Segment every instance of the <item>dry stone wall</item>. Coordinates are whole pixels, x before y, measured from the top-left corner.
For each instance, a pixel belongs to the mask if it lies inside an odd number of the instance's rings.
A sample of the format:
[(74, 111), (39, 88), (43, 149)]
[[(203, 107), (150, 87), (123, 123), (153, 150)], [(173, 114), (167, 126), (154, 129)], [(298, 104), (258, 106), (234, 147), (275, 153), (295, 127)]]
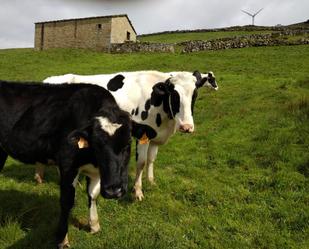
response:
[[(217, 50), (237, 48), (253, 47), (262, 46), (271, 46), (288, 45), (292, 45), (309, 44), (308, 31), (286, 31), (284, 32), (268, 34), (256, 34), (236, 37), (230, 38), (225, 38), (217, 39), (206, 41), (190, 41), (179, 43), (178, 45), (184, 46), (182, 52), (187, 53), (200, 51), (207, 50)], [(287, 36), (292, 36), (303, 35), (305, 34), (308, 36), (297, 39), (287, 39)]]
[[(183, 47), (182, 53), (187, 53), (208, 50), (218, 50), (249, 47), (266, 46), (292, 45), (309, 44), (309, 30), (286, 30), (284, 31), (271, 33), (269, 34), (256, 34), (239, 36), (209, 40), (195, 40), (172, 44), (142, 42), (132, 43), (134, 42), (128, 42), (121, 44), (112, 44), (111, 47), (110, 52), (115, 53), (150, 52), (166, 52), (171, 53), (175, 52), (175, 46), (179, 46)], [(289, 39), (298, 36), (302, 38), (294, 39)]]
[(156, 43), (140, 42), (135, 42), (137, 43), (131, 42), (125, 42), (127, 43), (117, 44), (111, 44), (111, 47), (110, 52), (115, 53), (123, 53), (142, 52), (153, 52), (170, 53), (174, 53), (175, 49), (173, 44)]

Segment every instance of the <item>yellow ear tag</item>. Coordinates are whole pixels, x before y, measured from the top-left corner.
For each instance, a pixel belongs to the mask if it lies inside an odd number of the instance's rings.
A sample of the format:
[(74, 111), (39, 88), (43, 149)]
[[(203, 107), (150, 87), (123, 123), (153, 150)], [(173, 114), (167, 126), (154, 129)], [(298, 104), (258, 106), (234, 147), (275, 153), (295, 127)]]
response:
[(139, 140), (139, 144), (145, 144), (149, 143), (149, 139), (146, 134), (145, 132), (143, 135)]
[(81, 137), (80, 136), (78, 143), (78, 145), (79, 149), (86, 148), (90, 147), (89, 146), (88, 141)]

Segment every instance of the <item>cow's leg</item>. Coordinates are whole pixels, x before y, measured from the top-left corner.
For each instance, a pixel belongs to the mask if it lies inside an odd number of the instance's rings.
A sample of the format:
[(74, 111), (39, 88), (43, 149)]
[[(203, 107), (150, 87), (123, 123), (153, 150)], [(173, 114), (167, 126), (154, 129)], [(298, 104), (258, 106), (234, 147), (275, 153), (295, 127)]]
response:
[(98, 175), (96, 176), (87, 177), (87, 191), (88, 195), (89, 215), (89, 220), (90, 232), (92, 233), (96, 233), (100, 231), (100, 227), (98, 215), (97, 210), (97, 197), (99, 196), (100, 192), (100, 176)]
[(5, 163), (8, 156), (8, 155), (0, 146), (0, 172), (3, 168)]
[(136, 175), (134, 187), (134, 195), (137, 200), (141, 201), (144, 197), (142, 190), (142, 177), (143, 169), (147, 160), (147, 154), (149, 146), (149, 144), (137, 144), (136, 151), (137, 149), (137, 156), (136, 171)]
[(44, 165), (40, 163), (36, 163), (35, 174), (34, 179), (38, 182), (36, 183), (41, 184), (43, 181), (44, 175), (45, 165)]
[(69, 247), (69, 243), (67, 235), (68, 229), (68, 220), (70, 212), (74, 204), (75, 193), (75, 189), (74, 185), (76, 176), (77, 176), (78, 172), (74, 170), (75, 171), (71, 171), (65, 172), (61, 171), (60, 188), (60, 201), (61, 211), (59, 223), (57, 233), (57, 244), (59, 249), (66, 248), (64, 247)]
[(153, 164), (156, 158), (158, 150), (158, 145), (151, 143), (150, 143), (147, 156), (147, 180), (152, 184), (156, 183), (154, 181)]

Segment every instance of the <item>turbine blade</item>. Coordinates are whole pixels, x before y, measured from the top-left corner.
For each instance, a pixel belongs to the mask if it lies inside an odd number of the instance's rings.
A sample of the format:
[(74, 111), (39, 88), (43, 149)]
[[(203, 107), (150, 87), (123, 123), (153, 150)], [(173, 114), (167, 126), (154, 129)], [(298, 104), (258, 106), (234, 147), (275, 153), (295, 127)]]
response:
[(252, 14), (246, 11), (242, 10), (241, 11), (251, 16), (254, 16)]
[(262, 8), (253, 15), (255, 16), (263, 10), (263, 8)]

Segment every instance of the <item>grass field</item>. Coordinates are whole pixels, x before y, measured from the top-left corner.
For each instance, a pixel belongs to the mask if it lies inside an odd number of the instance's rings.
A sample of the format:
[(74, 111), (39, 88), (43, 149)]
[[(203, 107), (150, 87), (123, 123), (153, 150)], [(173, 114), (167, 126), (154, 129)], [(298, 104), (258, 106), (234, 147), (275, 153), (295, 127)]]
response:
[[(177, 134), (165, 145), (161, 147), (155, 164), (156, 186), (152, 187), (144, 181), (145, 201), (135, 203), (130, 194), (122, 200), (114, 201), (99, 199), (99, 212), (102, 231), (95, 235), (88, 234), (81, 224), (86, 223), (88, 213), (84, 179), (77, 192), (76, 204), (70, 221), (69, 232), (72, 248), (81, 249), (92, 248), (125, 249), (140, 248), (151, 249), (222, 248), (226, 249), (251, 248), (286, 248), (305, 249), (309, 248), (309, 69), (309, 45), (288, 47), (267, 47), (204, 52), (188, 54), (139, 54), (115, 55), (75, 50), (55, 50), (37, 52), (30, 49), (0, 50), (0, 79), (13, 80), (41, 80), (50, 75), (69, 73), (91, 74), (150, 69), (166, 71), (186, 70), (215, 71), (220, 91), (214, 92), (200, 88), (195, 110), (196, 131), (193, 135)], [(59, 193), (57, 172), (54, 168), (48, 168), (45, 184), (37, 186), (33, 179), (34, 166), (22, 164), (10, 158), (0, 176), (0, 248), (21, 249), (50, 249), (52, 245), (59, 212), (58, 199)], [(133, 184), (134, 174), (134, 158), (132, 154), (130, 172), (130, 188)]]

